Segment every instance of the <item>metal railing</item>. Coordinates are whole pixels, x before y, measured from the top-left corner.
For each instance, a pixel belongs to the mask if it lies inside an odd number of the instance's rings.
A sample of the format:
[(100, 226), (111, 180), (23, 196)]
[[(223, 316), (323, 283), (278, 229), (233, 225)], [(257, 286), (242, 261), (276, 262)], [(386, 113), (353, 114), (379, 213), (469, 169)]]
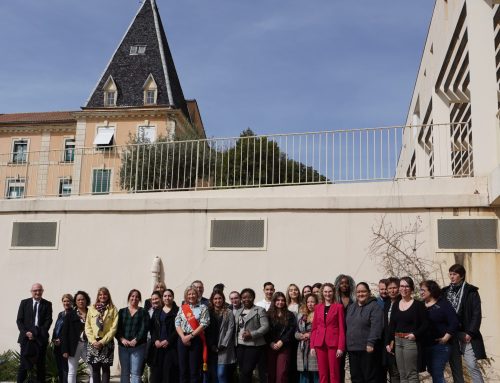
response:
[[(453, 174), (450, 164), (440, 165), (440, 170), (433, 169), (441, 162), (451, 162), (454, 149), (458, 145), (450, 139), (450, 125), (443, 126), (393, 127), (254, 136), (146, 143), (137, 143), (120, 146), (81, 148), (47, 151), (0, 154), (0, 182), (4, 182), (5, 198), (60, 196), (93, 194), (126, 193), (295, 185), (380, 181), (400, 178), (472, 176), (470, 164), (458, 174)], [(419, 140), (421, 129), (432, 129), (431, 134), (444, 131), (448, 136), (444, 156), (434, 153), (433, 141), (428, 138), (422, 150)], [(427, 162), (425, 156), (432, 158), (432, 169), (422, 169)], [(472, 146), (470, 142), (465, 150), (472, 152)], [(418, 160), (424, 165), (418, 168)]]

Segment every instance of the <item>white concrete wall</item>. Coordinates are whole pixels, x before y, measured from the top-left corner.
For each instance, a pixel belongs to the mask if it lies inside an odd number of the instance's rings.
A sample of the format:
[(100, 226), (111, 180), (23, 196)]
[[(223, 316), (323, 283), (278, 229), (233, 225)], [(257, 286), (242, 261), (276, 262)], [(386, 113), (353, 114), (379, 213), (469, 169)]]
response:
[[(275, 282), (277, 289), (284, 290), (291, 281), (301, 285), (334, 280), (339, 273), (351, 274), (357, 281), (376, 283), (382, 275), (368, 253), (372, 228), (382, 216), (396, 227), (403, 227), (420, 216), (423, 231), (419, 239), (424, 242), (419, 251), (422, 256), (442, 263), (442, 272), (436, 278), (446, 275), (448, 264), (453, 262), (453, 255), (436, 252), (435, 220), (441, 216), (465, 215), (496, 215), (489, 205), (487, 179), (458, 179), (452, 180), (405, 181), (364, 184), (328, 185), (197, 192), (164, 193), (37, 200), (0, 201), (0, 269), (2, 273), (0, 287), (4, 293), (4, 314), (0, 318), (0, 351), (16, 347), (17, 331), (15, 321), (19, 301), (28, 296), (31, 284), (36, 281), (43, 283), (46, 297), (54, 303), (55, 313), (61, 310), (60, 298), (63, 293), (73, 293), (80, 289), (88, 291), (94, 300), (98, 286), (104, 285), (110, 288), (115, 303), (120, 307), (126, 306), (126, 295), (131, 288), (138, 288), (147, 296), (151, 288), (151, 265), (155, 255), (162, 258), (167, 286), (174, 289), (178, 303), (186, 285), (195, 279), (202, 279), (209, 291), (215, 283), (224, 282), (229, 290), (253, 287), (261, 299), (261, 284), (268, 280)], [(207, 240), (210, 218), (245, 218), (265, 217), (268, 224), (267, 251), (208, 251)], [(10, 250), (12, 221), (17, 219), (60, 220), (59, 246), (57, 250)], [(492, 310), (500, 305), (489, 305), (491, 299), (498, 301), (498, 296), (484, 295), (488, 348), (498, 339), (498, 313)], [(476, 258), (487, 259), (487, 270), (499, 274), (495, 255), (478, 254)], [(475, 274), (483, 292), (491, 291), (489, 283)], [(481, 266), (477, 261), (473, 269), (477, 274)]]

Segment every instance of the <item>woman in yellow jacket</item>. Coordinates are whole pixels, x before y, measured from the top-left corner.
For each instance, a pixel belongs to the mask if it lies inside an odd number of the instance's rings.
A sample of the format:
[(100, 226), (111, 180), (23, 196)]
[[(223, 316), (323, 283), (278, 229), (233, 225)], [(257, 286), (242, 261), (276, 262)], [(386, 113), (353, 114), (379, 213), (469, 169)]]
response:
[(88, 339), (87, 362), (92, 368), (92, 377), (94, 383), (109, 383), (110, 377), (110, 367), (113, 363), (114, 351), (114, 337), (117, 330), (118, 320), (118, 312), (112, 301), (109, 291), (105, 286), (98, 289), (96, 303), (89, 307), (85, 325), (85, 333)]

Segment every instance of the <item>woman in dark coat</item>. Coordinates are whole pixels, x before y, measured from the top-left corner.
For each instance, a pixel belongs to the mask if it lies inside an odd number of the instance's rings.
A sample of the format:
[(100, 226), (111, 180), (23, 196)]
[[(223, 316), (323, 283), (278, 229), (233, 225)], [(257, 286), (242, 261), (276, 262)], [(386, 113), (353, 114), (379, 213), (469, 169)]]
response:
[[(68, 383), (76, 383), (77, 379), (77, 372), (80, 359), (86, 360), (86, 353), (88, 345), (87, 338), (85, 334), (85, 324), (88, 308), (91, 302), (88, 294), (83, 291), (78, 291), (75, 295), (75, 309), (70, 311), (67, 315), (63, 325), (61, 336), (61, 349), (63, 357), (68, 360)], [(90, 372), (90, 378), (92, 382), (92, 377)]]
[(177, 341), (178, 335), (175, 328), (175, 319), (179, 309), (174, 300), (174, 292), (170, 289), (166, 289), (163, 295), (163, 306), (154, 310), (150, 323), (151, 343), (151, 347), (148, 353), (148, 364), (151, 370), (151, 383), (177, 383), (179, 380), (177, 350)]
[(72, 294), (64, 294), (62, 298), (62, 302), (64, 310), (59, 313), (54, 327), (52, 338), (52, 342), (54, 346), (54, 354), (56, 362), (58, 373), (58, 379), (59, 383), (67, 383), (68, 369), (68, 363), (67, 359), (63, 357), (62, 344), (62, 331), (64, 323), (68, 314), (72, 311), (73, 299)]

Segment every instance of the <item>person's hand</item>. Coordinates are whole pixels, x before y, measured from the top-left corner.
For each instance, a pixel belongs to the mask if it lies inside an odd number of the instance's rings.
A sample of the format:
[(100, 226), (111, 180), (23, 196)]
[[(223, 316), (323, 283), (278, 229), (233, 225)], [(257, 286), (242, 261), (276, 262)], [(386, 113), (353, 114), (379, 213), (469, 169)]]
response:
[(386, 346), (386, 351), (389, 353), (394, 355), (394, 353), (392, 351), (392, 347), (389, 345)]
[(168, 340), (165, 340), (161, 342), (161, 347), (165, 348), (168, 347), (169, 343)]
[(316, 352), (314, 348), (313, 347), (310, 351), (310, 355), (314, 357), (316, 356)]
[(311, 333), (307, 332), (303, 334), (303, 339), (306, 340), (310, 339), (310, 334)]
[(366, 352), (368, 353), (372, 353), (374, 351), (374, 347), (369, 345), (367, 345), (366, 348)]
[(67, 353), (63, 353), (62, 355), (66, 360), (69, 356), (69, 354)]
[(276, 351), (277, 351), (283, 347), (283, 342), (280, 340), (276, 342), (272, 342), (271, 344), (271, 348)]
[(341, 358), (343, 355), (343, 351), (341, 350), (337, 350), (336, 355), (337, 358)]
[(441, 338), (436, 338), (438, 339), (434, 340), (440, 344), (447, 344), (451, 337), (451, 335), (447, 333)]
[(103, 346), (103, 344), (99, 341), (97, 341), (93, 343), (92, 346), (93, 347), (97, 349), (98, 350), (100, 350)]
[(61, 343), (60, 339), (53, 339), (53, 343), (55, 346), (59, 346)]
[(158, 340), (156, 340), (154, 344), (156, 348), (162, 348), (163, 346), (163, 342), (161, 342)]
[(125, 338), (121, 338), (120, 341), (123, 346), (128, 347), (130, 346), (130, 342), (126, 339)]
[(189, 346), (191, 345), (191, 335), (183, 335), (182, 337), (182, 341), (184, 345)]
[(466, 343), (470, 343), (472, 339), (472, 337), (468, 334), (466, 334), (464, 339)]
[(130, 341), (129, 342), (129, 346), (131, 347), (135, 347), (137, 345), (137, 341), (138, 340), (134, 339)]
[(244, 330), (242, 334), (242, 338), (247, 341), (247, 340), (251, 340), (252, 338), (252, 336), (249, 330)]
[(26, 335), (29, 340), (32, 340), (33, 339), (33, 335), (32, 332), (28, 331), (27, 333), (26, 331)]
[(407, 335), (406, 334), (405, 339), (412, 340), (412, 341), (416, 339), (415, 335), (411, 333)]

